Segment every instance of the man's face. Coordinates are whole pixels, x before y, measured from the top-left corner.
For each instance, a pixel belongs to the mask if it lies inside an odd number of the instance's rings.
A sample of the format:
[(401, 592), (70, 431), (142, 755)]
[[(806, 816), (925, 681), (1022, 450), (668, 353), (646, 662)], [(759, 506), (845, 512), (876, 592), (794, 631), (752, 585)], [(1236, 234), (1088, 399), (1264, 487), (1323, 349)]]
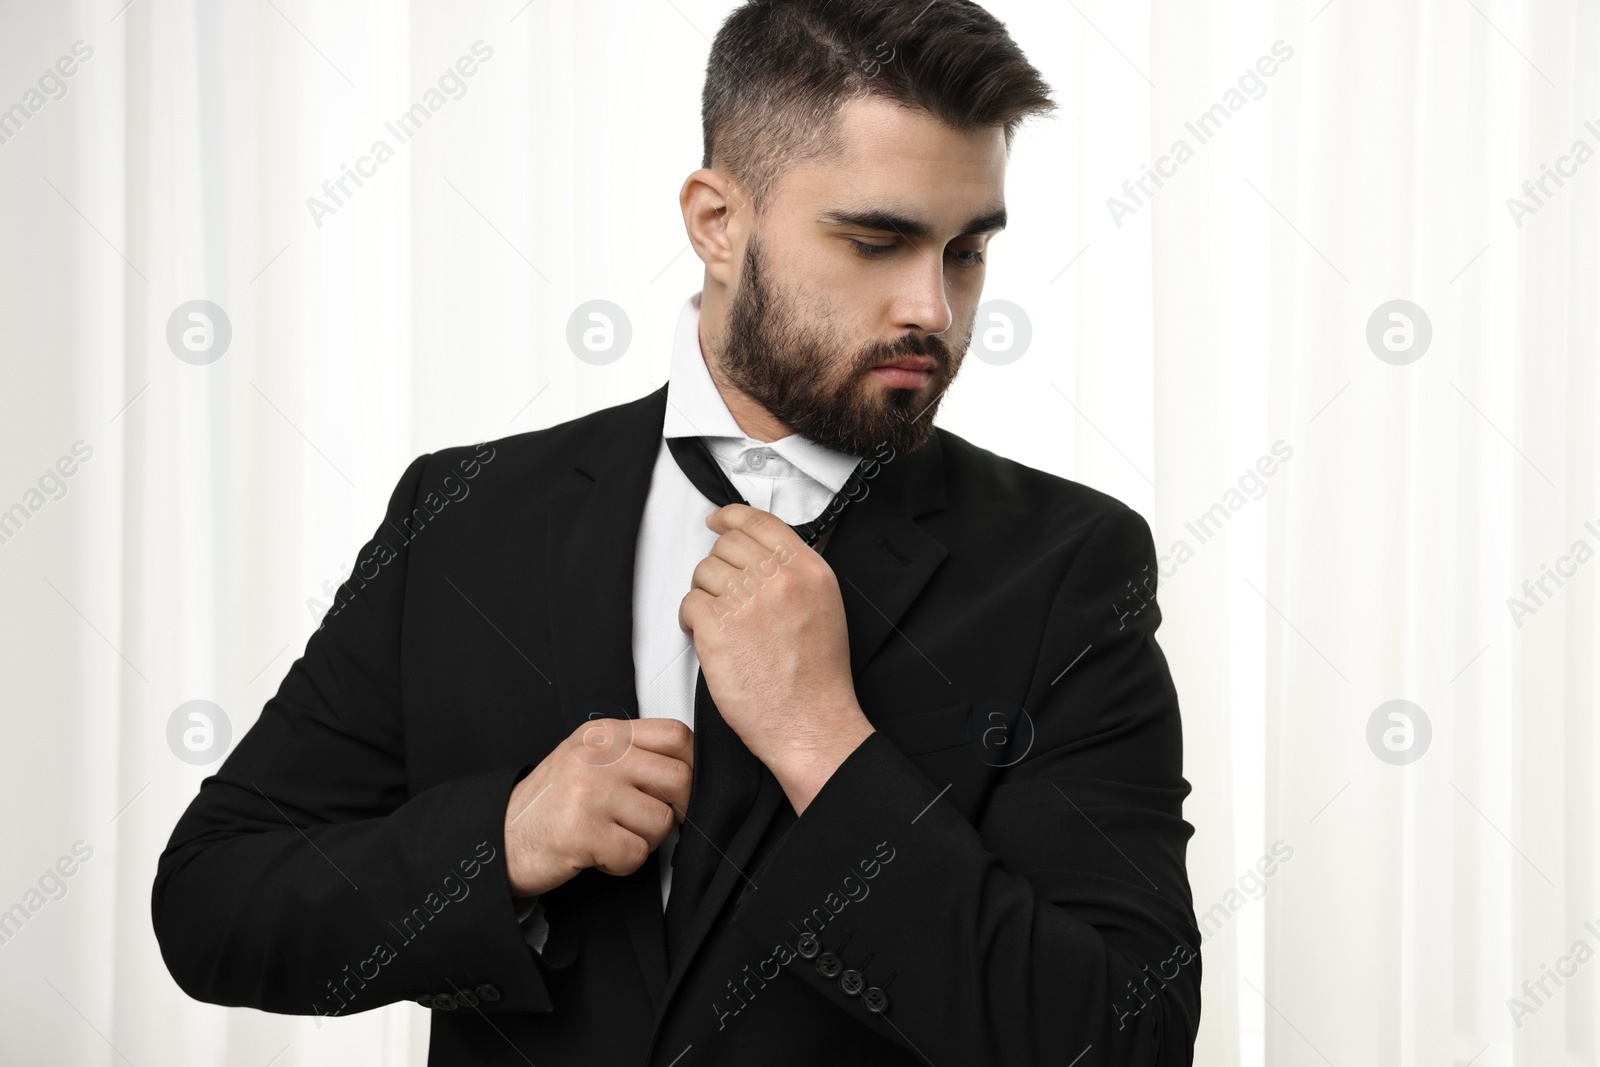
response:
[[(916, 449), (932, 435), (935, 412), (966, 354), (982, 289), (988, 239), (1003, 226), (1004, 135), (997, 127), (963, 134), (925, 113), (871, 97), (847, 103), (842, 113), (844, 155), (836, 165), (805, 164), (785, 169), (775, 186), (767, 213), (745, 237), (742, 266), (717, 353), (719, 369), (727, 381), (796, 433), (839, 451), (871, 457), (883, 443), (900, 453)], [(910, 357), (929, 365), (921, 373), (875, 369)]]

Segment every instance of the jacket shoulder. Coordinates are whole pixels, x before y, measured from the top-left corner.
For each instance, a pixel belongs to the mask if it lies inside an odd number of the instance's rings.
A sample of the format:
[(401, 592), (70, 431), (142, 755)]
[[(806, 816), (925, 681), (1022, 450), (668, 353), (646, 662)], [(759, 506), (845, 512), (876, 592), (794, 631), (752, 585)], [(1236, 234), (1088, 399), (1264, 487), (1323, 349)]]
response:
[(450, 468), (475, 456), (481, 459), (486, 454), (518, 470), (549, 470), (566, 469), (601, 442), (613, 442), (626, 433), (638, 433), (650, 415), (648, 408), (652, 402), (661, 403), (658, 392), (610, 406), (546, 427), (469, 444), (448, 446), (431, 452), (430, 463)]
[(1058, 531), (1087, 522), (1091, 525), (1112, 514), (1133, 510), (1123, 500), (1084, 484), (1022, 463), (970, 442), (952, 431), (937, 429), (944, 458), (948, 506), (968, 514), (986, 514), (1001, 522), (1015, 521), (1033, 526), (1062, 523)]

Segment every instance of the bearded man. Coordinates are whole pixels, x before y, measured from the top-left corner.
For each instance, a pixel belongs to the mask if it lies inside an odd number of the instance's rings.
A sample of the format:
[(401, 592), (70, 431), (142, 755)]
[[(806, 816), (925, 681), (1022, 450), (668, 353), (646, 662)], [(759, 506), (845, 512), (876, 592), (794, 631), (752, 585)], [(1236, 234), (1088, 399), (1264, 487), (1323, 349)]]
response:
[(1052, 106), (1045, 83), (994, 18), (968, 0), (752, 0), (730, 16), (713, 45), (704, 93), (704, 163), (680, 188), (682, 219), (705, 274), (672, 336), (669, 382), (644, 397), (531, 433), (420, 456), (402, 474), (384, 518), (326, 619), (235, 751), (201, 787), (160, 859), (151, 908), (169, 970), (192, 997), (277, 1012), (341, 1016), (409, 998), (433, 1013), (429, 1064), (1189, 1065), (1199, 1020), (1200, 944), (1185, 867), (1181, 725), (1176, 694), (1156, 634), (1155, 553), (1147, 522), (1115, 498), (984, 450), (933, 422), (970, 344), (993, 239), (1007, 224), (1003, 179), (1014, 130)]

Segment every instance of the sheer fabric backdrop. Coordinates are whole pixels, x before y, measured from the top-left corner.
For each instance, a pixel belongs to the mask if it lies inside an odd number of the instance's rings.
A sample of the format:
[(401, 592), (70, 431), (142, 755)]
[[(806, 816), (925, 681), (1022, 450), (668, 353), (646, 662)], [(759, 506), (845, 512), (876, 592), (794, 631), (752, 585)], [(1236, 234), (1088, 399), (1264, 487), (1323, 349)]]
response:
[[(1160, 552), (1161, 637), (1184, 707), (1191, 881), (1206, 940), (1199, 1064), (1600, 1065), (1595, 721), (1600, 529), (1596, 266), (1600, 24), (1593, 2), (1061, 3), (989, 2), (1058, 92), (1060, 115), (1019, 132), (1007, 183), (1011, 229), (994, 243), (985, 297), (992, 358), (969, 357), (940, 423), (987, 448), (1117, 495), (1149, 519)], [(0, 546), (3, 851), (0, 906), (27, 912), (0, 948), (0, 1038), (7, 1062), (252, 1067), (424, 1064), (429, 1013), (408, 1003), (327, 1022), (194, 1003), (167, 976), (149, 925), (155, 859), (209, 764), (178, 757), (240, 737), (296, 657), (407, 462), (419, 452), (531, 430), (644, 394), (664, 380), (676, 311), (701, 280), (676, 207), (677, 188), (700, 161), (700, 77), (728, 0), (316, 4), (304, 1), (105, 0), (8, 7), (0, 14), (0, 107), (24, 106), (0, 146), (1, 508), (23, 507)], [(574, 310), (595, 299), (622, 309), (632, 338), (612, 363), (579, 360), (566, 340)], [(168, 342), (175, 311), (198, 299), (223, 309), (232, 337), (205, 356)], [(403, 141), (386, 126), (420, 102), (426, 114)], [(187, 702), (210, 701), (222, 714), (192, 721)]]

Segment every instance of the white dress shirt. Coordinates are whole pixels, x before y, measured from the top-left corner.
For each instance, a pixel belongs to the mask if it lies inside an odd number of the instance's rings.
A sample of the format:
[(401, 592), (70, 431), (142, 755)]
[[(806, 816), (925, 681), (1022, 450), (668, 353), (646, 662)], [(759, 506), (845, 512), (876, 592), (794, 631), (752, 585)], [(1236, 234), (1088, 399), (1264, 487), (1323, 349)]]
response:
[[(632, 644), (640, 717), (674, 717), (694, 728), (694, 689), (699, 667), (692, 640), (678, 625), (678, 607), (690, 588), (694, 567), (710, 552), (719, 535), (705, 525), (705, 518), (716, 509), (684, 475), (666, 444), (667, 437), (704, 436), (714, 457), (748, 504), (795, 525), (817, 519), (846, 482), (861, 458), (825, 447), (795, 433), (765, 444), (744, 434), (714, 384), (699, 343), (700, 293), (687, 299), (678, 321), (671, 362), (663, 435), (651, 479), (636, 546), (633, 597)], [(541, 910), (531, 900), (517, 909), (530, 945), (541, 951), (549, 929)], [(670, 892), (671, 858), (679, 833), (675, 827), (657, 850), (663, 908)]]

